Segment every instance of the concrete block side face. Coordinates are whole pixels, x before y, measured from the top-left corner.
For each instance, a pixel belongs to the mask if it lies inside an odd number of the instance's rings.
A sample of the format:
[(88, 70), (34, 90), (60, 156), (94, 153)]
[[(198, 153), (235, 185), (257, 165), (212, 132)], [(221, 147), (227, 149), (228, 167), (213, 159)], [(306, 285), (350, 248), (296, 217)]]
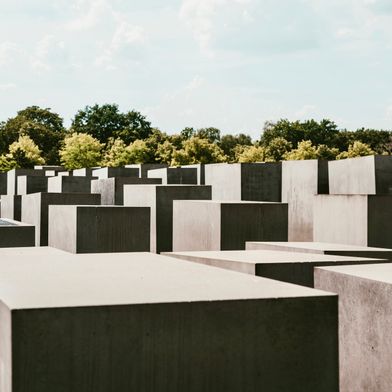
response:
[(368, 246), (368, 196), (362, 195), (319, 195), (314, 197), (314, 241), (319, 242), (336, 243), (365, 246)]
[(390, 326), (392, 322), (392, 304), (390, 300), (392, 293), (392, 285), (384, 283), (317, 268), (315, 272), (315, 288), (337, 293), (339, 297), (339, 332), (340, 354), (340, 392), (365, 391), (375, 391), (388, 392), (392, 383), (392, 375), (390, 367), (390, 360), (392, 353), (392, 342), (390, 331)]
[(241, 200), (258, 201), (262, 201), (281, 202), (281, 167), (281, 163), (268, 163), (260, 164), (254, 163), (252, 164), (241, 164)]
[(212, 200), (241, 200), (242, 195), (241, 192), (241, 164), (207, 164), (205, 167), (205, 185), (212, 185)]
[(6, 226), (4, 227), (0, 227), (0, 247), (31, 247), (35, 246), (35, 226)]
[(12, 343), (11, 320), (11, 312), (0, 300), (0, 326), (1, 324), (0, 333), (0, 390), (3, 392), (13, 392), (12, 385)]
[(243, 204), (231, 204), (221, 204), (221, 250), (245, 250), (246, 241), (287, 241), (288, 233), (288, 208), (287, 204), (261, 204), (263, 203), (251, 204), (247, 203)]
[(184, 168), (178, 167), (180, 168), (171, 168), (165, 169), (167, 172), (167, 183), (170, 184), (198, 185), (198, 180), (197, 169), (195, 168)]
[(21, 221), (21, 198), (23, 198), (19, 195), (2, 195), (1, 200), (1, 216), (2, 218), (6, 218), (18, 221)]
[(288, 235), (289, 241), (313, 241), (313, 198), (318, 190), (318, 160), (309, 160), (305, 161), (286, 161), (282, 162), (282, 202), (289, 204), (289, 230)]
[(375, 163), (376, 183), (376, 194), (392, 194), (392, 158), (389, 156), (374, 156)]
[[(76, 236), (77, 232), (77, 206), (70, 206), (52, 205), (49, 206), (48, 229), (48, 245), (55, 248), (61, 249), (68, 252), (76, 253), (77, 249), (77, 240)], [(85, 230), (89, 230), (88, 226)]]
[(328, 161), (323, 160), (319, 160), (318, 163), (318, 194), (329, 194), (329, 176)]
[(0, 173), (0, 195), (6, 195), (7, 193), (7, 174), (5, 173)]
[(57, 177), (52, 177), (48, 179), (48, 192), (53, 193), (61, 193), (62, 191), (62, 177), (55, 176)]
[(178, 186), (157, 187), (156, 202), (156, 239), (157, 243), (156, 250), (158, 253), (163, 252), (171, 252), (173, 243), (173, 200), (211, 200), (211, 186), (192, 186), (182, 185)]
[(277, 300), (251, 300), (81, 308), (68, 308), (16, 311), (13, 317), (13, 392), (46, 392), (58, 390), (58, 384), (66, 391), (84, 391), (105, 392), (109, 391), (214, 392), (218, 391), (237, 392), (252, 392), (260, 389), (260, 385), (270, 392), (286, 391), (295, 392), (338, 392), (337, 345), (337, 307), (336, 298), (332, 296), (327, 298), (301, 298)]
[(41, 225), (41, 192), (36, 194), (32, 194), (26, 195), (21, 196), (21, 204), (22, 216), (21, 218), (22, 222), (30, 224), (35, 227), (35, 245), (40, 247)]
[(216, 203), (202, 203), (195, 201), (189, 201), (173, 200), (173, 252), (179, 251), (220, 250), (221, 238), (221, 213), (220, 204)]
[(368, 213), (367, 242), (368, 246), (388, 248), (392, 248), (392, 239), (391, 235), (392, 229), (392, 196), (368, 196)]

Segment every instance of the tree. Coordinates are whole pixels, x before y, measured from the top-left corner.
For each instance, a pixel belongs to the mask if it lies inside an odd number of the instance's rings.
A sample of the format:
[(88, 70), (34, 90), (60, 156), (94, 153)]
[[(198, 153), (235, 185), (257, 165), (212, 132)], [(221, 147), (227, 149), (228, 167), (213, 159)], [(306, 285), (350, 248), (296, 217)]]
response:
[(336, 159), (342, 159), (358, 157), (362, 156), (375, 155), (375, 152), (366, 144), (359, 141), (355, 141), (354, 143), (349, 146), (348, 151), (343, 152), (338, 155)]
[(313, 146), (311, 141), (309, 140), (305, 140), (307, 141), (302, 141), (298, 144), (298, 148), (291, 151), (285, 154), (284, 158), (287, 160), (302, 160), (317, 159), (318, 157), (317, 151), (316, 147)]
[(129, 163), (130, 159), (130, 155), (127, 146), (123, 140), (119, 139), (115, 140), (111, 139), (104, 155), (103, 164), (108, 167), (120, 167), (125, 165)]
[(185, 127), (180, 133), (180, 135), (183, 140), (187, 140), (192, 138), (193, 137), (198, 137), (204, 139), (208, 139), (211, 143), (215, 143), (219, 142), (220, 138), (220, 130), (214, 127), (202, 128), (195, 130), (194, 128), (190, 127)]
[(252, 145), (254, 146), (246, 146), (243, 150), (243, 151), (238, 154), (237, 157), (238, 162), (243, 163), (247, 163), (264, 162), (266, 158), (266, 151), (264, 147), (262, 146), (258, 146)]
[(292, 149), (292, 144), (282, 137), (278, 137), (271, 140), (268, 145), (265, 149), (266, 160), (268, 161), (277, 162), (281, 161), (285, 155), (286, 154)]
[(20, 168), (32, 168), (36, 165), (41, 165), (45, 164), (45, 160), (41, 156), (41, 152), (37, 145), (33, 141), (29, 136), (20, 136), (18, 140), (9, 146), (9, 151), (8, 158), (12, 160), (16, 163), (15, 167)]
[(180, 165), (200, 163), (206, 164), (209, 163), (216, 163), (225, 162), (227, 158), (225, 156), (223, 152), (219, 146), (213, 143), (206, 139), (194, 136), (189, 139), (183, 142), (183, 149), (174, 151), (173, 154), (172, 165)]
[(129, 156), (129, 163), (133, 164), (146, 163), (151, 163), (150, 158), (150, 151), (148, 146), (146, 142), (142, 140), (136, 140), (127, 147), (127, 152)]
[(168, 140), (167, 140), (158, 146), (157, 151), (157, 155), (159, 156), (159, 160), (161, 163), (165, 163), (169, 165), (170, 165), (173, 159), (174, 153), (177, 150), (175, 146)]
[(59, 160), (58, 151), (61, 145), (65, 132), (63, 125), (63, 120), (58, 114), (51, 112), (49, 108), (43, 109), (37, 106), (31, 106), (19, 111), (15, 117), (9, 119), (0, 125), (0, 153), (5, 153), (8, 149), (9, 145), (18, 140), (19, 136), (24, 135), (29, 136), (42, 152), (44, 160), (49, 164), (58, 164)]
[(339, 154), (339, 150), (336, 148), (331, 148), (323, 144), (320, 144), (317, 149), (317, 156), (319, 159), (326, 160), (335, 160), (338, 154)]
[(252, 145), (252, 140), (250, 136), (245, 134), (233, 135), (228, 134), (221, 137), (221, 138), (218, 144), (228, 158), (228, 162), (234, 162), (236, 159), (236, 153), (238, 150), (237, 146), (248, 146)]
[(108, 143), (110, 138), (121, 138), (127, 144), (139, 139), (145, 139), (151, 134), (152, 130), (151, 125), (142, 114), (136, 111), (130, 111), (122, 114), (116, 104), (105, 104), (101, 106), (97, 104), (93, 106), (86, 106), (83, 110), (79, 110), (73, 119), (71, 127), (72, 131), (80, 133), (86, 133), (96, 138), (102, 143)]
[(101, 153), (103, 146), (99, 141), (90, 135), (82, 133), (75, 133), (65, 138), (63, 147), (60, 151), (60, 156), (62, 165), (69, 170), (73, 169), (94, 167), (100, 165), (101, 161)]

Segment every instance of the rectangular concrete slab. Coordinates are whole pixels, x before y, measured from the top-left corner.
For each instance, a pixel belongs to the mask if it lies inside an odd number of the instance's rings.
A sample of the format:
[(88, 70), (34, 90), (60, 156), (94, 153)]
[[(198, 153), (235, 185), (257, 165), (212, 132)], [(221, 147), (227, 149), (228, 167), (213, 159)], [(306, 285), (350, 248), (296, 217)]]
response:
[(30, 247), (35, 245), (35, 230), (34, 226), (33, 226), (16, 221), (8, 219), (0, 218), (0, 248), (9, 247)]
[(137, 168), (115, 167), (117, 168), (108, 167), (103, 168), (95, 169), (94, 169), (91, 174), (99, 179), (101, 179), (115, 177), (139, 177), (139, 169)]
[(267, 202), (190, 200), (176, 200), (173, 204), (173, 251), (212, 250), (232, 250), (245, 249), (245, 242), (258, 239), (283, 241), (287, 240), (288, 220), (288, 204)]
[(48, 179), (48, 192), (53, 193), (91, 193), (91, 181), (97, 177), (67, 176), (58, 176), (54, 177)]
[(315, 268), (315, 286), (322, 289), (329, 290), (339, 294), (339, 332), (340, 354), (340, 392), (365, 391), (390, 392), (392, 381), (391, 363), (390, 359), (392, 355), (392, 342), (390, 328), (392, 321), (392, 266), (385, 264), (381, 265), (366, 265), (320, 268)]
[(147, 174), (148, 178), (154, 178), (161, 179), (163, 185), (178, 184), (197, 185), (198, 183), (197, 168), (187, 168), (177, 167), (175, 168), (163, 168), (159, 169), (149, 170)]
[(39, 170), (31, 169), (14, 169), (7, 172), (7, 195), (16, 195), (17, 193), (17, 177), (22, 176), (45, 176), (45, 170), (43, 170), (37, 169)]
[(391, 261), (369, 258), (329, 255), (269, 250), (249, 250), (245, 251), (213, 251), (191, 252), (180, 252), (164, 253), (166, 255), (180, 259), (254, 275), (309, 287), (314, 287), (314, 268), (320, 266), (362, 264), (388, 263)]
[(150, 209), (146, 207), (95, 206), (53, 205), (49, 207), (49, 217), (48, 242), (49, 246), (75, 253), (133, 252), (145, 252), (150, 250)]
[(44, 176), (33, 176), (27, 175), (29, 176), (17, 176), (17, 195), (23, 195), (32, 193), (43, 192), (47, 192), (48, 188), (48, 177)]
[(1, 302), (0, 358), (2, 365), (1, 391), (8, 392), (90, 391), (98, 392), (117, 391), (195, 392), (238, 391), (251, 392), (262, 389), (272, 392), (338, 392), (337, 297), (320, 291), (172, 259), (155, 254), (132, 254), (48, 256), (33, 260), (25, 258), (0, 261), (0, 294)]
[(323, 254), (347, 256), (378, 258), (392, 260), (392, 249), (361, 246), (333, 243), (315, 242), (246, 242), (246, 250), (274, 250), (294, 252)]
[(0, 216), (3, 218), (6, 218), (18, 221), (21, 221), (21, 200), (22, 196), (18, 195), (2, 195), (1, 198), (1, 212)]
[(0, 173), (0, 196), (2, 195), (6, 195), (7, 193), (7, 174), (5, 173)]
[(154, 163), (152, 164), (129, 164), (124, 166), (127, 168), (135, 168), (139, 170), (139, 178), (147, 178), (148, 176), (148, 171), (151, 170), (165, 168), (169, 166), (166, 164), (160, 164)]
[(96, 194), (72, 193), (36, 193), (34, 194), (26, 195), (22, 196), (22, 222), (29, 223), (35, 226), (35, 236), (36, 246), (48, 246), (48, 215), (49, 205), (100, 205), (100, 195)]

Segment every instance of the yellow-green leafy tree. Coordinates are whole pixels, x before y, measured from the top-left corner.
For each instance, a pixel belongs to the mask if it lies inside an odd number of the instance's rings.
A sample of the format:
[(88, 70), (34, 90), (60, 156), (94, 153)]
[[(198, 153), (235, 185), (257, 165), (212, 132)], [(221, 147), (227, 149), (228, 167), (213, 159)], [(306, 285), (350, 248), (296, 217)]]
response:
[(359, 141), (355, 141), (354, 143), (349, 145), (348, 151), (345, 151), (339, 154), (336, 159), (342, 159), (358, 157), (362, 156), (375, 155), (375, 152), (371, 149), (369, 145), (366, 144)]

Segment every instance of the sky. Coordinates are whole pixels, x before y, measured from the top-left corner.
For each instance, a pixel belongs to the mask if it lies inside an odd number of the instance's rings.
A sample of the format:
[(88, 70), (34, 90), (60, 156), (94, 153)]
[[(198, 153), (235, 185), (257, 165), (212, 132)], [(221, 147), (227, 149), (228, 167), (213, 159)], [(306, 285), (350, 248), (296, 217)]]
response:
[(122, 111), (137, 110), (147, 116), (154, 126), (168, 133), (178, 132), (188, 125), (197, 128), (215, 126), (225, 133), (245, 132), (258, 139), (266, 121), (276, 121), (281, 118), (297, 120), (330, 118), (341, 128), (354, 129), (362, 127), (392, 129), (392, 0), (0, 0), (0, 120), (6, 120), (28, 105), (48, 107), (60, 114), (68, 127), (76, 112), (87, 105), (117, 103)]

